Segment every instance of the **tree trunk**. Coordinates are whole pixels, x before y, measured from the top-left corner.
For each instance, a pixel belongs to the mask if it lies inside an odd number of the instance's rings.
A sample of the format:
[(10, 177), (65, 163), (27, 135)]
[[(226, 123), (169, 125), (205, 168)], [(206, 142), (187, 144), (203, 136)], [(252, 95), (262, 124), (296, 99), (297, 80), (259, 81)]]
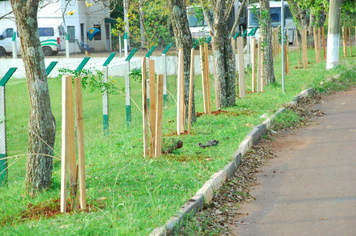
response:
[(326, 69), (332, 69), (338, 66), (339, 54), (339, 49), (340, 31), (340, 27), (341, 5), (341, 0), (332, 0), (330, 1), (329, 10), (328, 34), (327, 43), (327, 60)]
[(226, 107), (235, 105), (236, 98), (235, 95), (235, 60), (234, 55), (232, 49), (231, 42), (228, 35), (229, 34), (227, 21), (225, 19), (225, 15), (226, 7), (225, 0), (217, 1), (212, 4), (214, 19), (213, 26), (214, 24), (214, 48), (213, 48), (215, 59), (216, 74), (217, 84), (219, 94), (216, 95), (219, 97), (221, 107)]
[(20, 36), (23, 62), (25, 67), (29, 95), (30, 105), (29, 130), (29, 138), (27, 159), (26, 182), (27, 189), (30, 195), (34, 195), (37, 191), (49, 189), (51, 187), (53, 162), (52, 158), (55, 139), (55, 120), (52, 114), (51, 110), (49, 93), (45, 68), (44, 57), (39, 38), (37, 20), (38, 0), (10, 0), (16, 20), (17, 28)]
[(274, 69), (273, 60), (273, 56), (272, 35), (271, 18), (270, 14), (265, 14), (265, 17), (262, 17), (262, 12), (265, 11), (270, 12), (269, 0), (260, 0), (260, 4), (261, 20), (260, 25), (262, 41), (263, 47), (262, 45), (263, 53), (263, 80), (264, 80), (266, 84), (274, 83), (275, 81)]
[[(188, 22), (187, 15), (186, 11), (185, 0), (170, 0), (169, 4), (171, 19), (176, 40), (176, 45), (178, 49), (183, 47), (184, 61), (184, 91), (185, 97), (184, 99), (186, 119), (188, 115), (189, 97), (190, 68), (190, 63), (191, 59), (190, 57), (192, 45), (192, 38)], [(194, 93), (193, 91), (192, 116), (192, 122), (196, 122)]]

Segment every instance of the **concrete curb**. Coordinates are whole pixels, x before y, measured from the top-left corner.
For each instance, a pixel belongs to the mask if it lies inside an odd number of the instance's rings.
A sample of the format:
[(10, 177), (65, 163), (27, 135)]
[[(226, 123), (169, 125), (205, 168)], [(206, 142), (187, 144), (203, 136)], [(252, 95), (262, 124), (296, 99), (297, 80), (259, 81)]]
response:
[[(204, 183), (204, 184), (190, 200), (183, 205), (177, 214), (169, 219), (165, 224), (165, 225), (155, 229), (148, 236), (160, 236), (173, 235), (175, 230), (179, 229), (182, 225), (184, 219), (192, 217), (206, 203), (210, 203), (213, 198), (215, 192), (219, 190), (226, 180), (232, 177), (237, 170), (242, 158), (253, 144), (257, 143), (261, 137), (270, 127), (272, 120), (280, 113), (284, 112), (285, 108), (281, 108), (270, 117), (265, 120), (262, 124), (255, 127), (252, 130), (241, 143), (237, 151), (233, 155), (233, 160), (222, 169), (212, 175), (208, 181)], [(314, 88), (309, 88), (296, 95), (290, 104), (294, 105), (298, 103), (299, 99), (314, 94)]]

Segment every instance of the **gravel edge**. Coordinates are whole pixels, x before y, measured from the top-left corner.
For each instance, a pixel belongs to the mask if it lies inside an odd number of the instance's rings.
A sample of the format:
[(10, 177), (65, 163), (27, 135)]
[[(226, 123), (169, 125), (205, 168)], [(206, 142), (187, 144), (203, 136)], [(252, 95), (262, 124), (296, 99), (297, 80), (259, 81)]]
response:
[[(284, 112), (285, 108), (279, 108), (272, 116), (268, 118), (259, 125), (253, 128), (241, 143), (237, 151), (233, 155), (233, 160), (222, 169), (212, 175), (197, 192), (197, 193), (182, 206), (177, 214), (169, 219), (164, 225), (153, 230), (148, 236), (163, 236), (172, 235), (177, 229), (181, 227), (184, 219), (194, 216), (197, 211), (202, 208), (204, 204), (210, 203), (215, 193), (219, 190), (226, 180), (230, 178), (238, 169), (241, 159), (246, 153), (252, 145), (256, 144), (259, 140), (266, 132), (270, 127), (272, 120), (280, 113)], [(313, 94), (315, 89), (310, 88), (305, 90), (304, 90), (296, 96), (293, 99), (290, 103), (292, 105), (296, 105), (300, 98), (306, 97)]]

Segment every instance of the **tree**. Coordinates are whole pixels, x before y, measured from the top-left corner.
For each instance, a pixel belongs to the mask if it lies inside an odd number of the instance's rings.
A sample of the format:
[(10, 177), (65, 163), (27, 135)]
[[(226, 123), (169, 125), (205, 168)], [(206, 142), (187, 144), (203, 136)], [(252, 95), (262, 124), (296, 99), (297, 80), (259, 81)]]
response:
[[(204, 12), (204, 17), (207, 22), (212, 34), (214, 43), (213, 47), (213, 51), (215, 58), (215, 63), (217, 82), (218, 92), (217, 96), (221, 107), (226, 107), (235, 105), (236, 98), (235, 95), (235, 60), (233, 52), (229, 35), (228, 26), (228, 17), (230, 13), (231, 9), (230, 4), (233, 4), (234, 1), (229, 1), (228, 5), (225, 0), (219, 0), (221, 1), (211, 0), (209, 1), (201, 0), (201, 4)], [(213, 18), (210, 13), (211, 8), (213, 12)]]
[(332, 69), (338, 66), (339, 48), (340, 30), (341, 0), (331, 0), (330, 2), (329, 13), (328, 35), (327, 42), (327, 60), (326, 69)]
[(260, 26), (262, 42), (263, 60), (263, 77), (264, 81), (268, 84), (276, 82), (275, 81), (274, 69), (273, 60), (273, 56), (272, 35), (271, 18), (269, 0), (260, 0)]
[[(170, 39), (169, 25), (168, 16), (168, 6), (166, 1), (160, 0), (155, 0), (151, 1), (145, 0), (131, 0), (128, 9), (128, 14), (129, 28), (128, 33), (131, 39), (137, 42), (141, 42), (141, 48), (145, 43), (148, 50), (151, 46), (159, 44), (162, 38), (166, 39)], [(118, 18), (117, 30), (112, 31), (116, 34), (120, 33), (117, 31), (126, 32), (127, 23), (122, 18)]]
[[(184, 94), (185, 94), (184, 98), (186, 110), (185, 114), (188, 115), (189, 95), (190, 68), (190, 63), (191, 59), (190, 57), (192, 45), (192, 38), (191, 33), (189, 29), (188, 18), (187, 20), (186, 6), (185, 4), (186, 0), (169, 0), (169, 7), (172, 24), (175, 37), (176, 41), (176, 46), (179, 50), (179, 48), (183, 48), (184, 66)], [(195, 113), (195, 108), (194, 95), (193, 93), (192, 116), (192, 122), (195, 122), (196, 118)]]
[(39, 0), (10, 0), (16, 21), (16, 25), (20, 36), (22, 53), (22, 58), (24, 63), (26, 74), (30, 104), (29, 132), (29, 136), (27, 160), (26, 181), (26, 186), (29, 194), (34, 195), (37, 191), (49, 189), (51, 187), (53, 162), (52, 158), (53, 152), (53, 147), (55, 140), (55, 120), (52, 114), (51, 109), (49, 93), (45, 68), (44, 56), (39, 38), (38, 30), (37, 15)]

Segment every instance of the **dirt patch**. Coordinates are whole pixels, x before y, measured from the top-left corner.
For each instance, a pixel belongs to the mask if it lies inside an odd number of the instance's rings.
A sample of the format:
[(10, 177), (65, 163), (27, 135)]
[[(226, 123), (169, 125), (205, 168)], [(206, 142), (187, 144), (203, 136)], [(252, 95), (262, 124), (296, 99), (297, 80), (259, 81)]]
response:
[[(14, 216), (6, 217), (1, 220), (0, 225), (13, 224), (15, 219), (28, 220), (37, 220), (43, 218), (52, 218), (60, 214), (62, 214), (60, 210), (60, 199), (50, 199), (50, 200), (33, 205), (32, 203), (29, 203), (27, 209), (21, 212), (19, 217)], [(105, 207), (106, 206), (105, 199), (95, 200), (87, 204), (87, 209), (84, 210), (80, 209), (76, 211), (70, 211), (71, 208), (70, 201), (67, 202), (66, 209), (67, 214), (73, 214), (77, 212), (94, 212)], [(17, 224), (22, 221), (16, 221)]]

